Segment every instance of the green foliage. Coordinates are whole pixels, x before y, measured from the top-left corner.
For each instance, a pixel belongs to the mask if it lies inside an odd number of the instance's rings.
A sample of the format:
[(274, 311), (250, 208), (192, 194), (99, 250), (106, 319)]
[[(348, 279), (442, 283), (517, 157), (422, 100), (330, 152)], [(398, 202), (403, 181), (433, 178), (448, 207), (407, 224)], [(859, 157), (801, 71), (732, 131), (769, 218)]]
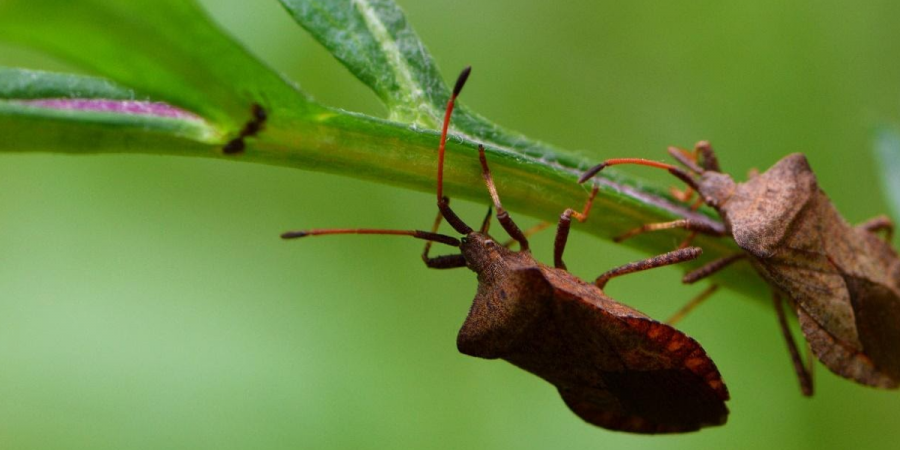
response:
[(66, 74), (58, 74), (49, 72), (0, 67), (0, 98), (15, 99), (68, 98), (131, 100), (136, 99), (133, 91), (103, 79), (85, 76)]
[(151, 98), (164, 101), (194, 112), (226, 130), (239, 129), (247, 119), (250, 103), (255, 101), (291, 109), (300, 114), (308, 108), (308, 100), (291, 88), (276, 74), (261, 64), (211, 22), (194, 2), (175, 0), (120, 0), (100, 1), (30, 0), (9, 0), (0, 3), (0, 38), (34, 47), (65, 59), (89, 71), (100, 74)]
[(207, 123), (198, 117), (185, 115), (175, 117), (153, 114), (125, 114), (109, 110), (45, 107), (31, 101), (42, 99), (88, 99), (117, 100), (103, 103), (110, 105), (133, 103), (135, 96), (133, 91), (99, 78), (16, 69), (0, 68), (0, 133), (9, 138), (7, 145), (19, 151), (50, 151), (71, 153), (118, 152), (127, 147), (135, 151), (179, 154), (185, 148), (204, 149), (203, 141), (215, 140), (216, 132)]
[(330, 1), (314, 0), (281, 0), (282, 4), (296, 21), (308, 31), (359, 79), (372, 89), (389, 109), (391, 121), (410, 123), (434, 129), (440, 125), (443, 107), (450, 94), (433, 60), (397, 5), (393, 1), (347, 0)]
[[(450, 92), (434, 61), (398, 6), (391, 0), (279, 0), (296, 21), (308, 31), (360, 80), (372, 89), (388, 108), (390, 120), (433, 129), (439, 128)], [(466, 139), (491, 143), (498, 147), (512, 150), (510, 154), (524, 154), (545, 162), (557, 162), (567, 168), (581, 168), (584, 162), (546, 144), (532, 140), (521, 134), (505, 130), (461, 105), (454, 113), (453, 128)]]
[[(432, 59), (393, 1), (283, 2), (290, 13), (385, 102), (393, 122), (323, 107), (259, 62), (217, 28), (192, 2), (169, 0), (161, 2), (128, 1), (88, 2), (53, 0), (0, 2), (0, 37), (42, 49), (131, 88), (138, 96), (175, 105), (199, 115), (204, 122), (66, 111), (38, 111), (15, 104), (1, 111), (0, 128), (8, 134), (1, 151), (43, 150), (73, 153), (107, 151), (174, 154), (224, 158), (217, 148), (235, 136), (249, 118), (252, 104), (262, 104), (270, 118), (258, 139), (249, 139), (248, 151), (237, 160), (327, 171), (428, 191), (433, 189), (435, 129), (449, 92)], [(454, 118), (446, 175), (447, 191), (453, 196), (485, 201), (475, 147), (484, 142), (505, 202), (511, 209), (552, 221), (563, 209), (583, 204), (587, 189), (574, 182), (581, 170), (592, 162), (504, 130), (461, 106)], [(610, 170), (602, 176), (598, 207), (608, 212), (604, 220), (592, 220), (584, 228), (606, 238), (635, 224), (666, 220), (685, 215), (709, 220), (672, 202), (658, 189)], [(721, 282), (748, 292), (759, 292), (761, 284), (735, 270)], [(661, 235), (633, 242), (654, 254), (671, 249), (671, 240)], [(697, 244), (703, 245), (710, 258), (735, 251), (727, 241), (700, 239)]]

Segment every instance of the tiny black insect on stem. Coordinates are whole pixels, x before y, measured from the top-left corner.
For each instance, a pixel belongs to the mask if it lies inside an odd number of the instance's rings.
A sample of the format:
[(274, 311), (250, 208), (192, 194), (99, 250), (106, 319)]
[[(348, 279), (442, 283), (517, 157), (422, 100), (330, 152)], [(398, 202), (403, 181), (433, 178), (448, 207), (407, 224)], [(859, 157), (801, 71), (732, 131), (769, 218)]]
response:
[(251, 112), (252, 118), (245, 125), (237, 137), (226, 143), (222, 150), (224, 154), (234, 154), (241, 153), (245, 150), (246, 146), (244, 138), (256, 136), (263, 128), (268, 115), (264, 108), (260, 105), (256, 103), (252, 105)]

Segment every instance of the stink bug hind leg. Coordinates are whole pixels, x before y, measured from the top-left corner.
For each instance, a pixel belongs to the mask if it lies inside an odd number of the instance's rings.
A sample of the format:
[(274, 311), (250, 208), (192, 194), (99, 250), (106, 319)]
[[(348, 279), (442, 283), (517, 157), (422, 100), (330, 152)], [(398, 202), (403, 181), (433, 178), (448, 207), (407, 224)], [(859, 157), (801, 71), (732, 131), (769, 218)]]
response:
[(784, 338), (800, 385), (801, 391), (804, 396), (813, 396), (812, 366), (812, 362), (809, 356), (811, 352), (807, 354), (807, 360), (805, 365), (801, 358), (796, 344), (790, 329), (788, 325), (781, 296), (777, 292), (773, 292), (773, 304), (776, 310), (779, 326), (782, 332)]
[(714, 260), (688, 273), (682, 278), (682, 282), (686, 284), (692, 284), (708, 277), (728, 267), (734, 263), (746, 259), (747, 255), (744, 253), (737, 253), (732, 255)]
[(673, 220), (675, 221), (645, 224), (625, 232), (614, 238), (614, 242), (620, 242), (645, 233), (664, 230), (677, 229), (684, 229), (689, 231), (693, 234), (682, 243), (681, 247), (683, 248), (688, 246), (696, 234), (702, 234), (717, 237), (725, 236), (726, 232), (724, 227), (721, 223), (715, 222), (701, 222), (688, 219)]
[(704, 302), (716, 292), (719, 286), (715, 284), (713, 284), (692, 299), (668, 319), (666, 320), (666, 324), (672, 326), (679, 322), (697, 307)]

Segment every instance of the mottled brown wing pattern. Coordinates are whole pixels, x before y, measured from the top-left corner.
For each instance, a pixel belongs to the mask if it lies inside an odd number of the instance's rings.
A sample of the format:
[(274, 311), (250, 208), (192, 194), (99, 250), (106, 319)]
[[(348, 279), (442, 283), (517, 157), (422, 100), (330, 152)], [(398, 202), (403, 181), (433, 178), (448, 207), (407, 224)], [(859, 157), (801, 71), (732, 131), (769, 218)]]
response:
[[(805, 239), (797, 233), (772, 257), (762, 261), (755, 260), (759, 273), (778, 289), (790, 295), (800, 319), (801, 327), (815, 355), (834, 373), (867, 385), (888, 388), (897, 387), (900, 374), (900, 296), (890, 270), (897, 264), (896, 254), (884, 243), (868, 233), (851, 227), (838, 216), (821, 230), (817, 230), (820, 243), (815, 251), (799, 243), (812, 241), (812, 232), (807, 230)], [(837, 215), (831, 204), (819, 209), (827, 217)], [(836, 235), (843, 239), (827, 239)]]
[(843, 274), (855, 315), (857, 329), (864, 353), (877, 368), (879, 373), (887, 375), (891, 380), (892, 387), (896, 387), (900, 378), (900, 295), (896, 290), (882, 284), (873, 282), (865, 278), (847, 274)]
[(819, 323), (806, 313), (802, 308), (798, 308), (797, 313), (801, 329), (810, 345), (810, 349), (823, 364), (836, 374), (870, 386), (884, 388), (896, 388), (898, 383), (886, 375), (881, 373), (875, 368), (871, 359), (859, 350), (849, 347), (843, 342), (836, 339), (819, 325)]
[(584, 420), (611, 429), (647, 433), (659, 433), (693, 431), (705, 426), (724, 424), (728, 411), (724, 404), (729, 395), (716, 366), (697, 342), (674, 328), (651, 319), (632, 309), (620, 304), (613, 311), (603, 307), (612, 301), (593, 286), (582, 283), (577, 293), (560, 290), (556, 291), (557, 317), (566, 317), (567, 325), (563, 331), (569, 346), (578, 347), (571, 350), (584, 364), (583, 373), (595, 367), (592, 376), (577, 380), (579, 384), (557, 385), (567, 405)]
[(820, 263), (824, 261), (824, 265), (805, 264), (801, 263), (809, 254), (795, 253), (791, 256), (783, 255), (789, 251), (783, 250), (780, 258), (768, 260), (762, 263), (754, 260), (758, 272), (777, 289), (789, 296), (796, 309), (801, 309), (837, 340), (852, 348), (861, 350), (855, 322), (855, 316), (843, 278), (829, 265), (826, 257), (819, 255)]

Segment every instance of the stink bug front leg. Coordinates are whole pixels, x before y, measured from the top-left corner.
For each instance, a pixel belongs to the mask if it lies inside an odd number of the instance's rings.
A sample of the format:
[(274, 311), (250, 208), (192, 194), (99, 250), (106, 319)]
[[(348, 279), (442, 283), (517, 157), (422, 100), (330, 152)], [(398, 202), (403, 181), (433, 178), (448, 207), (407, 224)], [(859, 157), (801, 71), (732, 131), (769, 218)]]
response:
[[(427, 267), (437, 269), (445, 269), (465, 267), (465, 259), (459, 254), (445, 255), (434, 257), (429, 256), (430, 250), (434, 241), (427, 240), (421, 257)], [(439, 211), (430, 232), (436, 235), (443, 218), (443, 214)], [(449, 206), (449, 198), (444, 197), (445, 203)]]
[(698, 247), (687, 247), (689, 248), (680, 249), (650, 258), (623, 265), (610, 270), (599, 276), (595, 281), (596, 286), (603, 289), (609, 280), (616, 277), (628, 274), (696, 259), (702, 254), (702, 250)]

